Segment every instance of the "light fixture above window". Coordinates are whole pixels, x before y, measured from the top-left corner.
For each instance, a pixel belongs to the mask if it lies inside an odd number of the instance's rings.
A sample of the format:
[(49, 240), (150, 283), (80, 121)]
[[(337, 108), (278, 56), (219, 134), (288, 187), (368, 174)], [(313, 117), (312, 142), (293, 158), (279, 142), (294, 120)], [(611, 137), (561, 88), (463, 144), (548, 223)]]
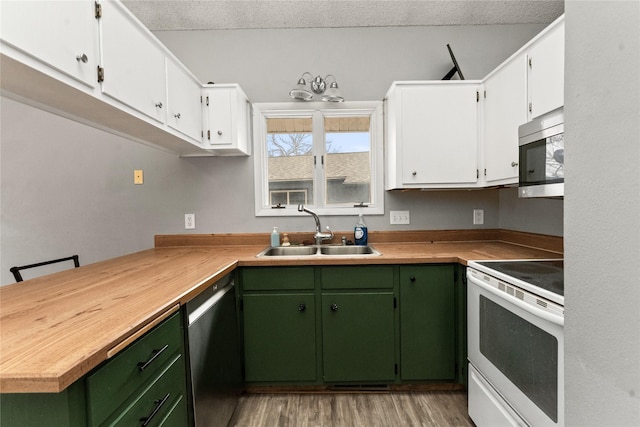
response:
[[(289, 93), (291, 98), (306, 101), (311, 101), (315, 95), (313, 94), (322, 95), (322, 101), (335, 102), (343, 102), (344, 100), (335, 78), (333, 75), (329, 74), (323, 78), (319, 75), (314, 78), (312, 74), (308, 72), (305, 72), (298, 81), (296, 85)], [(333, 78), (327, 89), (327, 79)], [(308, 75), (310, 79), (308, 86), (305, 78)]]

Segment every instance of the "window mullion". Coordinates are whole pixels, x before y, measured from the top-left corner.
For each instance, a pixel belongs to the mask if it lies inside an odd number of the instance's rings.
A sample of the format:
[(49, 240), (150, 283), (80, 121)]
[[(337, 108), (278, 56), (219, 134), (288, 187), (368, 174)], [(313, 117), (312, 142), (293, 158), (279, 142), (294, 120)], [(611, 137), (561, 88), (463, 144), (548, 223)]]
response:
[(314, 171), (314, 195), (315, 207), (319, 208), (325, 206), (325, 164), (326, 160), (325, 145), (324, 117), (321, 111), (316, 110), (313, 115), (313, 153), (316, 158), (316, 163)]

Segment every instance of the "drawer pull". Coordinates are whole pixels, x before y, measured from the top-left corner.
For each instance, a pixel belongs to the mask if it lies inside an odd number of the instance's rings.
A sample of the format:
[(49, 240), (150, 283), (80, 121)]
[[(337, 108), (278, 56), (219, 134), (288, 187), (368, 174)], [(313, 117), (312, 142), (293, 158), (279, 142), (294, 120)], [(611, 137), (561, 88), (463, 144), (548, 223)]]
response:
[(155, 405), (155, 406), (152, 412), (148, 416), (140, 418), (139, 421), (142, 422), (142, 427), (146, 427), (152, 420), (161, 408), (168, 400), (170, 396), (170, 393), (167, 393), (162, 399), (156, 400), (154, 401)]
[(143, 371), (145, 369), (163, 352), (168, 348), (168, 344), (166, 345), (160, 349), (154, 349), (150, 358), (145, 362), (138, 362), (137, 366), (138, 366), (139, 371)]

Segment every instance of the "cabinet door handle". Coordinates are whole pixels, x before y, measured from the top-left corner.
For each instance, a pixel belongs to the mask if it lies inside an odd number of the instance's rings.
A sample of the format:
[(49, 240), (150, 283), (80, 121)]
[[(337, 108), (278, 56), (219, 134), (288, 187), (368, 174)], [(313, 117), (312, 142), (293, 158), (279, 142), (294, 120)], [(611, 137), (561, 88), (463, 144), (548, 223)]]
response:
[(88, 62), (88, 58), (86, 54), (82, 53), (84, 54), (79, 54), (76, 56), (76, 60), (79, 62), (86, 63)]
[(518, 166), (518, 163), (516, 162), (511, 162), (511, 166), (514, 167)]
[(138, 362), (137, 366), (138, 366), (139, 371), (142, 371), (148, 367), (158, 356), (168, 348), (168, 344), (163, 347), (159, 349), (154, 349), (151, 356), (147, 361), (143, 362)]
[(298, 306), (298, 311), (302, 312), (306, 310), (306, 305), (304, 303), (300, 303)]
[(330, 309), (335, 312), (336, 311), (338, 311), (338, 305), (336, 303), (332, 303), (330, 306)]
[(167, 393), (162, 399), (154, 400), (155, 406), (152, 412), (148, 416), (139, 418), (139, 421), (142, 422), (142, 427), (145, 427), (149, 425), (152, 420), (161, 408), (168, 400), (170, 396), (170, 393)]
[(158, 108), (162, 108), (163, 106), (162, 102), (159, 102), (154, 105)]

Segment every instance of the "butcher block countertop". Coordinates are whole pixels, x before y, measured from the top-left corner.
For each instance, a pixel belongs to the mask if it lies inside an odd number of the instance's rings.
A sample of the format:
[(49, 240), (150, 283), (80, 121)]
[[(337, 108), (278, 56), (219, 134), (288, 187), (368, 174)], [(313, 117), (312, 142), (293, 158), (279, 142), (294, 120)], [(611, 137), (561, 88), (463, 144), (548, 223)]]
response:
[[(269, 234), (215, 235), (178, 235), (156, 236), (154, 248), (26, 281), (0, 287), (0, 391), (4, 393), (60, 392), (95, 368), (216, 281), (239, 266), (387, 264), (434, 263), (463, 263), (475, 259), (562, 258), (562, 238), (500, 230), (411, 232), (370, 232), (370, 244), (380, 252), (380, 256), (255, 257), (269, 245)], [(304, 239), (304, 233), (292, 233), (291, 240)]]

